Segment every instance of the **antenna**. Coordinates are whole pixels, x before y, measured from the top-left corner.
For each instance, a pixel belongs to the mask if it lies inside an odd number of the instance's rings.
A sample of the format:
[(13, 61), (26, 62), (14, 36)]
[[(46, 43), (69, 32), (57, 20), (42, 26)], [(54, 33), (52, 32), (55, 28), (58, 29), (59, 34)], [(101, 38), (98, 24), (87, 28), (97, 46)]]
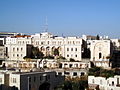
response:
[(46, 15), (45, 26), (45, 32), (49, 31), (48, 30), (48, 22), (47, 17)]

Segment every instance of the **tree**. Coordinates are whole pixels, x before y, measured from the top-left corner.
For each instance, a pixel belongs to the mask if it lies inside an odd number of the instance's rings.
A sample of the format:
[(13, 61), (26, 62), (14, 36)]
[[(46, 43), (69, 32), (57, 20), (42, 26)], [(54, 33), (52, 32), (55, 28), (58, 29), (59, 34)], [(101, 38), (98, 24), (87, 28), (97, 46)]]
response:
[(100, 40), (100, 38), (98, 34), (96, 37), (97, 40)]
[(32, 49), (32, 53), (35, 59), (36, 57), (37, 59), (37, 54), (39, 53), (39, 49), (37, 47), (33, 47)]
[(55, 48), (53, 52), (54, 56), (59, 56), (59, 50)]
[(76, 61), (72, 58), (70, 58), (70, 61), (72, 62)]
[(43, 58), (44, 54), (40, 51), (39, 52), (39, 48), (37, 47), (32, 47), (32, 58), (37, 58), (35, 59), (42, 58)]
[(54, 59), (54, 57), (49, 55), (44, 57), (46, 59)]
[(66, 58), (62, 56), (60, 56), (56, 59), (64, 59), (65, 61)]
[(72, 87), (72, 83), (69, 81), (65, 81), (64, 83), (63, 90), (73, 90)]
[(107, 77), (105, 78), (112, 77), (115, 75), (115, 71), (114, 70), (110, 70), (104, 69), (100, 67), (93, 67), (89, 69), (89, 71), (88, 75), (98, 76)]
[(79, 90), (85, 90), (85, 88), (88, 88), (88, 81), (87, 80), (85, 81), (86, 80), (81, 80), (79, 83)]

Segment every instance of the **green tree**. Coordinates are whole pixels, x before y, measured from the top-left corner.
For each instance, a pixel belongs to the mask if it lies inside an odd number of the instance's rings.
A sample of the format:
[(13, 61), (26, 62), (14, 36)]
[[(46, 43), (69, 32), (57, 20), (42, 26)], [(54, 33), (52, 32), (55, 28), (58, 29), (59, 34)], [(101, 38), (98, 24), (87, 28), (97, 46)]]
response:
[(88, 81), (86, 80), (81, 80), (79, 83), (79, 90), (85, 90), (85, 88), (88, 88)]
[(115, 71), (114, 70), (110, 70), (104, 69), (100, 67), (95, 67), (95, 66), (91, 68), (90, 67), (88, 75), (98, 76), (107, 77), (105, 78), (112, 77), (115, 75)]
[(64, 59), (65, 61), (66, 58), (62, 56), (60, 56), (56, 59)]
[(53, 52), (54, 56), (59, 56), (59, 50), (55, 48)]
[(96, 37), (97, 40), (100, 40), (100, 38), (98, 34)]
[(72, 62), (76, 61), (72, 58), (70, 58), (70, 61)]
[(64, 85), (62, 90), (73, 90), (72, 87), (72, 83), (70, 81), (66, 81), (65, 80)]
[(49, 55), (44, 57), (46, 59), (54, 59), (54, 57)]
[(32, 58), (37, 58), (35, 59), (42, 58), (43, 58), (44, 54), (40, 51), (39, 52), (39, 48), (37, 47), (32, 47)]

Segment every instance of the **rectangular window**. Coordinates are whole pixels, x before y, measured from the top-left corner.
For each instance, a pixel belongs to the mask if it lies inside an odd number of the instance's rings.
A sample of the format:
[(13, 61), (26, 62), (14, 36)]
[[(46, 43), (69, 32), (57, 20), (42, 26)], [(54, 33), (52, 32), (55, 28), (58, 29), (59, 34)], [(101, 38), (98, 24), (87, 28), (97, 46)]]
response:
[(17, 54), (17, 57), (19, 57), (19, 54)]
[(74, 44), (75, 44), (74, 40), (73, 43)]
[(34, 82), (36, 82), (36, 77), (34, 77)]
[(0, 56), (4, 55), (2, 54), (1, 52)]
[(17, 51), (19, 51), (19, 48), (17, 48)]
[(13, 51), (15, 51), (15, 48), (13, 48)]
[(13, 78), (13, 83), (16, 83), (16, 78)]
[(66, 56), (69, 57), (69, 55)]
[(77, 72), (73, 72), (73, 76), (77, 76)]
[(42, 81), (42, 76), (40, 76), (40, 81)]
[(62, 75), (62, 72), (58, 72), (58, 75)]
[(77, 51), (77, 48), (75, 48), (75, 51)]
[(114, 86), (114, 81), (112, 81), (112, 86)]
[(71, 48), (71, 51), (73, 51), (73, 48)]
[(119, 86), (119, 78), (117, 78), (117, 83)]
[(77, 55), (74, 56), (77, 57)]
[(67, 51), (69, 51), (69, 48), (67, 48)]
[(0, 78), (0, 83), (2, 83), (2, 78)]
[(71, 73), (67, 72), (64, 72), (64, 74), (69, 75)]
[(21, 51), (23, 51), (23, 48), (21, 48)]
[(48, 43), (49, 45), (49, 40)]
[(43, 42), (41, 42), (41, 45), (43, 45)]
[(69, 64), (70, 69), (73, 65), (74, 64)]

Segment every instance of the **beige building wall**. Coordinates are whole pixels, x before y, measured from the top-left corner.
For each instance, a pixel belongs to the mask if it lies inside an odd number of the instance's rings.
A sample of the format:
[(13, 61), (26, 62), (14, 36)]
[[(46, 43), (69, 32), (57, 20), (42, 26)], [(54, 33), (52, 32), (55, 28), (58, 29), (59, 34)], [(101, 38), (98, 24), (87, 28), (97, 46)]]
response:
[(0, 73), (0, 85), (3, 84), (5, 84), (5, 80), (4, 77), (5, 79), (5, 74), (4, 73)]
[(6, 47), (7, 45), (10, 49), (11, 48), (11, 50), (9, 49), (8, 51), (9, 55), (10, 58), (14, 59), (16, 58), (21, 59), (21, 58), (15, 55), (11, 56), (14, 52), (12, 50), (14, 47), (17, 48), (23, 47), (24, 49), (24, 50), (20, 52), (18, 50), (17, 54), (18, 52), (21, 56), (22, 54), (24, 55), (26, 54), (25, 50), (25, 46), (23, 45), (30, 44), (34, 46), (34, 47), (38, 47), (40, 51), (42, 51), (45, 56), (52, 55), (53, 55), (53, 51), (56, 49), (60, 50), (59, 51), (59, 56), (62, 56), (69, 60), (71, 58), (72, 58), (78, 61), (81, 61), (82, 58), (81, 57), (83, 45), (82, 46), (83, 42), (83, 39), (78, 37), (60, 37), (54, 36), (50, 33), (46, 32), (45, 33), (35, 34), (36, 35), (31, 35), (31, 37), (15, 37), (17, 38), (13, 37), (15, 38), (11, 37), (7, 37), (6, 40)]
[(31, 45), (23, 44), (22, 45), (16, 44), (9, 44), (5, 46), (8, 48), (7, 54), (8, 52), (8, 60), (25, 60), (22, 58), (28, 54), (29, 56), (31, 52)]
[(90, 86), (98, 85), (100, 90), (120, 90), (119, 83), (120, 85), (120, 76), (116, 76), (107, 78), (107, 79), (104, 77), (98, 77), (92, 76), (88, 76), (88, 82), (89, 86), (92, 85)]
[(111, 54), (111, 44), (110, 40), (93, 40), (91, 43), (90, 47), (91, 55), (91, 61), (99, 61), (101, 59), (107, 59), (107, 56), (108, 58)]
[(10, 74), (9, 86), (14, 86), (18, 88), (18, 90), (39, 90), (40, 85), (41, 85), (46, 82), (50, 84), (50, 90), (53, 90), (55, 86), (59, 85), (60, 84), (64, 81), (64, 77), (62, 76), (57, 76), (56, 78), (56, 73), (54, 72), (23, 72), (19, 73), (21, 72), (18, 72)]
[(0, 46), (0, 59), (3, 60), (6, 58), (6, 50), (5, 46)]
[(82, 46), (83, 42), (82, 44), (82, 39), (78, 37), (64, 37), (66, 38), (62, 37), (51, 37), (51, 34), (47, 33), (43, 33), (43, 37), (42, 35), (40, 36), (37, 34), (36, 36), (32, 36), (32, 43), (35, 47), (39, 47), (39, 48), (46, 56), (48, 55), (52, 55), (54, 50), (54, 49), (58, 49), (59, 51), (59, 56), (62, 56), (66, 58), (67, 59), (73, 58), (73, 59), (81, 61), (81, 54)]

